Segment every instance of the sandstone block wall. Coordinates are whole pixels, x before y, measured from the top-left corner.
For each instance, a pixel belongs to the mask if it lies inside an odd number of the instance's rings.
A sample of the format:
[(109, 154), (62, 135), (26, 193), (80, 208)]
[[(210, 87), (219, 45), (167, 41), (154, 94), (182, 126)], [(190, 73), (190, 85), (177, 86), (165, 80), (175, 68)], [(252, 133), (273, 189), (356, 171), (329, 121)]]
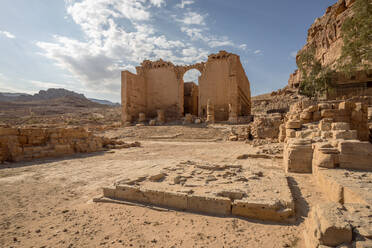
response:
[(83, 128), (24, 128), (4, 127), (6, 126), (0, 128), (0, 162), (8, 161), (13, 162), (49, 157), (53, 157), (73, 154), (76, 153), (85, 153), (98, 151), (102, 150), (107, 141), (100, 137), (95, 136)]

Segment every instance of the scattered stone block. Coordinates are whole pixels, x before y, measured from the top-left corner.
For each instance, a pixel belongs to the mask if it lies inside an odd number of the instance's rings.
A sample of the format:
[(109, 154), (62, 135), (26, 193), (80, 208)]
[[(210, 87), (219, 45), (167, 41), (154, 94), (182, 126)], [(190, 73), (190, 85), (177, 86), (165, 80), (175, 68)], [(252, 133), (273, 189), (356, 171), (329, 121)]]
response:
[(318, 107), (319, 111), (326, 110), (326, 109), (330, 109), (333, 107), (328, 103), (321, 103), (317, 105), (319, 106)]
[(331, 131), (331, 126), (332, 120), (328, 119), (322, 119), (319, 123), (319, 129), (322, 131)]
[(138, 123), (139, 122), (145, 122), (146, 121), (146, 117), (145, 113), (139, 113)]
[(286, 137), (289, 138), (295, 138), (296, 136), (296, 131), (293, 129), (286, 129)]
[(312, 112), (309, 112), (305, 111), (300, 114), (300, 118), (301, 120), (305, 120), (310, 122), (310, 119), (311, 121), (313, 116)]
[(311, 143), (311, 140), (303, 139), (290, 139), (287, 143), (284, 148), (283, 156), (285, 171), (287, 172), (310, 173), (312, 172), (312, 163), (313, 151)]
[(317, 169), (317, 167), (330, 168), (335, 168), (339, 163), (339, 151), (335, 148), (329, 144), (325, 143), (326, 144), (319, 143), (314, 145), (314, 149), (313, 156), (312, 165), (313, 171)]
[(350, 124), (345, 122), (336, 122), (331, 124), (331, 129), (334, 130), (350, 130)]
[(348, 222), (345, 215), (346, 210), (339, 204), (335, 203), (324, 203), (316, 206), (312, 209), (306, 222), (304, 234), (307, 247), (317, 247), (320, 245), (335, 247), (342, 244), (347, 243), (351, 243), (352, 239), (352, 227)]
[(191, 124), (193, 121), (193, 116), (191, 114), (187, 114), (185, 115), (184, 124)]
[(322, 117), (321, 116), (321, 112), (320, 111), (316, 111), (314, 112), (313, 113), (313, 121), (316, 122), (320, 121)]
[(160, 173), (149, 177), (149, 180), (153, 182), (157, 182), (163, 180), (166, 176), (166, 174), (162, 173)]
[(302, 125), (300, 121), (296, 121), (292, 120), (291, 121), (287, 121), (286, 126), (287, 129), (297, 129), (301, 128)]
[(335, 130), (337, 131), (332, 131), (332, 135), (333, 139), (337, 139), (352, 140), (356, 140), (358, 135), (356, 130)]
[(198, 118), (194, 120), (196, 121), (193, 123), (197, 124), (201, 124), (201, 120), (202, 119)]
[(353, 140), (345, 140), (338, 143), (338, 149), (340, 153), (339, 163), (341, 168), (359, 169), (360, 170), (372, 171), (372, 144), (368, 142), (364, 142)]
[(163, 124), (164, 124), (166, 120), (165, 119), (165, 111), (161, 109), (159, 110), (157, 110), (157, 122), (162, 125)]

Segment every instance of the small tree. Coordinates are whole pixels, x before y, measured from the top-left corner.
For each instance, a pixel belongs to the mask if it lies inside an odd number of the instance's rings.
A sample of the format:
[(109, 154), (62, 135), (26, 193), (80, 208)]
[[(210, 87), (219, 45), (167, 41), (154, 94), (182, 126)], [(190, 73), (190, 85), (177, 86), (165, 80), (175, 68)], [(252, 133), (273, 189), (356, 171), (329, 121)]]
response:
[(327, 66), (322, 66), (319, 60), (315, 60), (315, 49), (313, 46), (300, 53), (296, 62), (300, 72), (301, 72), (302, 76), (299, 88), (299, 93), (311, 97), (318, 97), (332, 90), (333, 86), (332, 83), (332, 79), (334, 71)]
[(371, 66), (372, 56), (372, 0), (356, 0), (352, 7), (353, 15), (345, 20), (341, 29), (343, 41), (342, 53), (338, 61), (338, 69), (349, 74), (360, 69), (368, 70)]

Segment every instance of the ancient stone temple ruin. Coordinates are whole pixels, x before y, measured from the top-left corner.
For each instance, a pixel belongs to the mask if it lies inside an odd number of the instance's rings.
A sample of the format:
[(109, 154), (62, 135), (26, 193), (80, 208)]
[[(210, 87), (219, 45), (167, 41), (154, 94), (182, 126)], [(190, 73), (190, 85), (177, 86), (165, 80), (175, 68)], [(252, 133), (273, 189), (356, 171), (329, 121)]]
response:
[[(141, 66), (136, 67), (137, 74), (126, 71), (122, 71), (122, 118), (124, 123), (127, 122), (137, 121), (140, 115), (144, 118), (155, 118), (160, 110), (164, 112), (167, 119), (177, 119), (187, 114), (191, 114), (203, 118), (207, 118), (207, 108), (208, 102), (211, 104), (210, 109), (215, 110), (209, 115), (213, 115), (213, 120), (237, 122), (239, 116), (249, 116), (251, 112), (251, 101), (250, 84), (240, 61), (239, 56), (225, 51), (220, 51), (219, 53), (210, 55), (206, 63), (204, 62), (186, 66), (177, 66), (172, 63), (161, 60), (154, 62), (147, 60), (143, 61)], [(183, 77), (185, 73), (192, 69), (197, 69), (201, 74), (198, 85), (193, 82), (184, 82)]]

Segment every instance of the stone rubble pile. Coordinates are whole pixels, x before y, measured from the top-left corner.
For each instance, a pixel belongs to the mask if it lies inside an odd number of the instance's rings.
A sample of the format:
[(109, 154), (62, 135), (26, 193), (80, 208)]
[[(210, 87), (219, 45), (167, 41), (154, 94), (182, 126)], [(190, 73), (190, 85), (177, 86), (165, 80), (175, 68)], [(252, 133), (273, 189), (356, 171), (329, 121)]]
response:
[(279, 140), (285, 142), (284, 147), (284, 165), (287, 172), (295, 172), (310, 173), (319, 166), (330, 168), (336, 167), (358, 169), (372, 169), (369, 159), (372, 155), (372, 145), (367, 141), (369, 134), (367, 112), (367, 105), (360, 102), (344, 101), (331, 103), (327, 102), (308, 106), (307, 102), (300, 102), (292, 107), (290, 112), (286, 116), (287, 120), (286, 123), (280, 126)]
[(242, 125), (234, 127), (231, 131), (229, 137), (229, 141), (238, 141), (261, 140), (269, 140), (276, 143), (279, 135), (279, 128), (283, 122), (283, 118), (282, 114), (271, 114), (269, 115), (260, 115), (254, 117), (254, 121), (247, 125)]
[(251, 125), (251, 132), (252, 136), (256, 139), (266, 139), (270, 138), (273, 139), (277, 139), (279, 135), (279, 127), (283, 122), (283, 118), (281, 114), (270, 114), (272, 115), (268, 115), (255, 117), (253, 122)]
[(313, 207), (306, 221), (304, 233), (305, 242), (307, 248), (334, 247), (372, 247), (372, 218), (371, 214), (372, 202), (372, 161), (372, 145), (368, 140), (369, 133), (368, 126), (368, 115), (367, 104), (350, 100), (338, 102), (325, 102), (317, 104), (311, 104), (303, 101), (291, 106), (291, 111), (287, 114), (285, 124), (280, 126), (279, 140), (284, 143), (283, 161), (286, 172), (305, 173), (312, 173), (319, 188), (329, 201)]
[(78, 153), (89, 153), (103, 150), (109, 148), (125, 148), (133, 146), (139, 146), (139, 143), (128, 144), (112, 139), (96, 136), (92, 133), (81, 127), (67, 128), (51, 128), (29, 127), (11, 127), (3, 125), (4, 126), (0, 126), (0, 163), (5, 161), (12, 162), (25, 161), (42, 158), (63, 156)]

